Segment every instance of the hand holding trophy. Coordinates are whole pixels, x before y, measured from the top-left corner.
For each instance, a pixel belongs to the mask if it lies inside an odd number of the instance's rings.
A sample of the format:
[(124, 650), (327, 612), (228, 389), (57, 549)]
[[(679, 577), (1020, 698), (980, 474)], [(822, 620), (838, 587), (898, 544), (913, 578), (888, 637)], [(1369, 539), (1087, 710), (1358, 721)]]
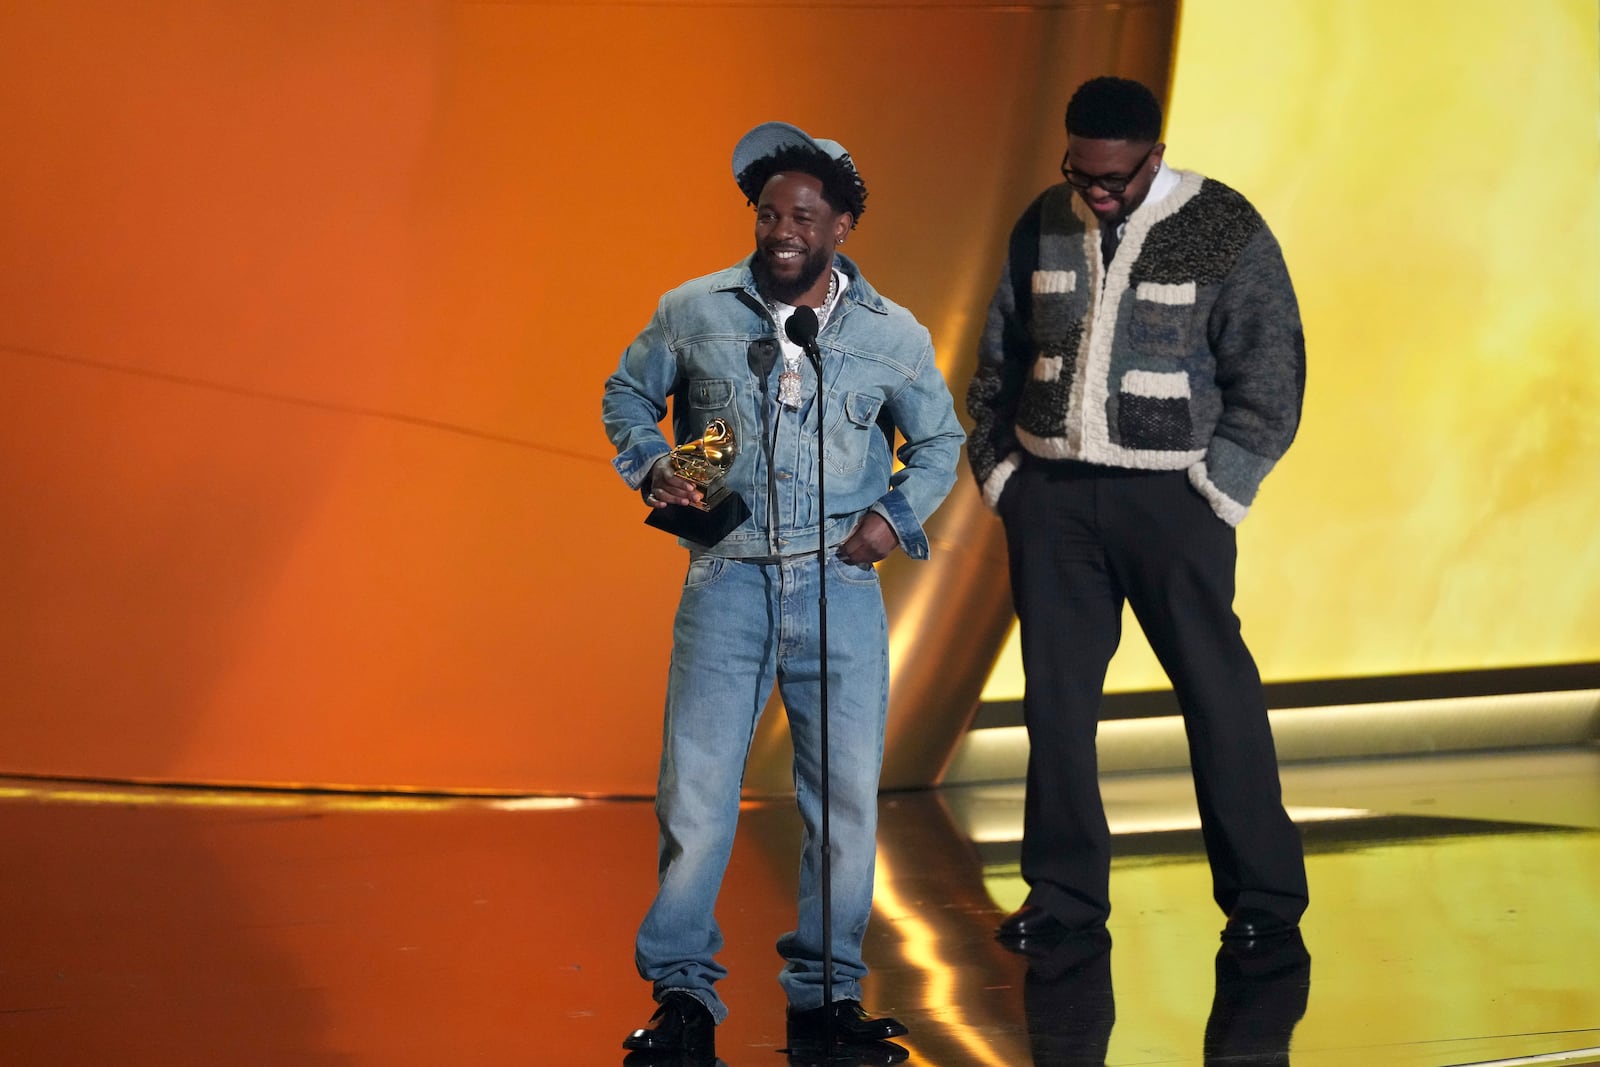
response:
[(716, 419), (709, 422), (702, 436), (674, 448), (665, 459), (673, 474), (695, 486), (702, 496), (698, 502), (654, 507), (646, 520), (647, 524), (703, 545), (714, 545), (748, 517), (749, 511), (743, 500), (727, 486), (726, 477), (738, 452), (735, 436), (724, 420)]

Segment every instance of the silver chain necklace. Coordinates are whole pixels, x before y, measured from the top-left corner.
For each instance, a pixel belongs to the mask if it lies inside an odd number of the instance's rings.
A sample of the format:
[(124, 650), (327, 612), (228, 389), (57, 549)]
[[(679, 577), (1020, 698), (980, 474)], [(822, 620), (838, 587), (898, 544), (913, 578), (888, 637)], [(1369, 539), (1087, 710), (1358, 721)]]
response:
[[(801, 390), (802, 378), (800, 371), (801, 352), (792, 354), (786, 348), (783, 352), (784, 369), (779, 378), (778, 400), (786, 407), (792, 410), (798, 409), (802, 400)], [(829, 286), (823, 302), (817, 313), (819, 329), (831, 313), (838, 289), (838, 273), (830, 268)], [(778, 302), (768, 299), (766, 303), (775, 325), (779, 320)]]

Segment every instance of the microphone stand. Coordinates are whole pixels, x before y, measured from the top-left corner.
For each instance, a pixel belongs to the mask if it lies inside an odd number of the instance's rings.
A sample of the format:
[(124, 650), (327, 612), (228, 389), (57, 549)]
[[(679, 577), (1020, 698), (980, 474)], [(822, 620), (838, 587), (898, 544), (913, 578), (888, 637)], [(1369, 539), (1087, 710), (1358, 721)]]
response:
[(823, 957), (823, 1009), (825, 1050), (831, 1054), (835, 1046), (832, 988), (833, 951), (832, 944), (830, 793), (827, 600), (826, 591), (826, 536), (824, 422), (824, 384), (820, 349), (817, 342), (819, 324), (814, 310), (803, 305), (796, 308), (785, 324), (786, 335), (804, 350), (814, 368), (817, 379), (816, 412), (817, 437), (819, 629), (820, 772), (821, 776), (820, 862)]

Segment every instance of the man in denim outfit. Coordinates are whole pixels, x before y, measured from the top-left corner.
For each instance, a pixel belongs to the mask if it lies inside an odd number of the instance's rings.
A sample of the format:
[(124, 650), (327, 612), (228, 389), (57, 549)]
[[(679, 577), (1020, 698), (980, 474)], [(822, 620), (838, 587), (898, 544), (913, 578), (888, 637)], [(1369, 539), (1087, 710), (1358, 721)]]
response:
[[(727, 1010), (714, 985), (726, 972), (715, 957), (723, 942), (713, 911), (734, 837), (744, 767), (757, 718), (776, 682), (791, 721), (797, 800), (804, 827), (797, 928), (778, 939), (791, 1042), (813, 1041), (828, 1029), (845, 1042), (877, 1042), (907, 1032), (894, 1018), (873, 1018), (861, 1008), (862, 946), (873, 894), (877, 790), (887, 705), (887, 625), (875, 564), (897, 547), (918, 560), (930, 552), (923, 525), (951, 488), (963, 435), (925, 327), (871, 287), (854, 263), (837, 252), (863, 212), (866, 189), (844, 147), (781, 122), (749, 130), (733, 151), (734, 178), (756, 213), (754, 253), (729, 269), (687, 282), (665, 296), (606, 384), (602, 413), (620, 475), (655, 509), (680, 508), (702, 499), (697, 485), (675, 475), (658, 423), (671, 408), (677, 442), (697, 441), (714, 419), (731, 429), (737, 446), (725, 483), (748, 507), (749, 517), (709, 546), (685, 539), (690, 561), (675, 622), (656, 810), (660, 828), (658, 893), (637, 934), (636, 962), (659, 1004), (650, 1026), (631, 1033), (623, 1045), (646, 1054), (709, 1053)], [(819, 544), (826, 544), (833, 1002), (825, 1006), (819, 843), (823, 784), (820, 779)], [(786, 338), (785, 324), (798, 306), (816, 310), (822, 389), (806, 352)], [(819, 404), (825, 448), (823, 479), (816, 466)], [(890, 445), (896, 430), (903, 437), (896, 471)]]
[(1021, 869), (1030, 889), (1025, 905), (1001, 924), (1000, 937), (1025, 947), (1075, 933), (1097, 935), (1109, 914), (1110, 837), (1098, 789), (1095, 740), (1102, 685), (1120, 635), (1124, 602), (1130, 605), (1176, 692), (1185, 723), (1214, 899), (1227, 918), (1223, 940), (1249, 944), (1292, 935), (1308, 902), (1301, 840), (1282, 803), (1275, 751), (1260, 677), (1233, 611), (1237, 525), (1298, 429), (1305, 378), (1305, 346), (1296, 298), (1279, 246), (1261, 216), (1240, 194), (1211, 178), (1165, 166), (1161, 106), (1147, 87), (1122, 78), (1096, 78), (1079, 87), (1066, 108), (1065, 181), (1041, 193), (1014, 227), (966, 399), (975, 423), (967, 454), (984, 498), (1004, 519), (1026, 680), (1024, 713), (1030, 744)]

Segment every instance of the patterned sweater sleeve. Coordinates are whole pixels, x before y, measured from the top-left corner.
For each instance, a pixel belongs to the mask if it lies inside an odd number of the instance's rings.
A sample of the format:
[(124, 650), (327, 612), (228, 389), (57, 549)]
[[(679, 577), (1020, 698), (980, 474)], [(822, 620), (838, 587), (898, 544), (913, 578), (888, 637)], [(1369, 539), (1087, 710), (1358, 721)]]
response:
[(989, 307), (978, 350), (977, 368), (966, 393), (966, 407), (974, 425), (967, 443), (968, 460), (985, 502), (993, 508), (1021, 455), (1013, 428), (1018, 401), (1035, 355), (1027, 326), (1030, 310), (1032, 276), (1037, 262), (1043, 196), (1026, 210), (1011, 231), (1007, 259)]
[(1306, 370), (1304, 334), (1293, 287), (1277, 241), (1263, 224), (1250, 239), (1224, 283), (1208, 322), (1209, 341), (1216, 358), (1216, 380), (1222, 394), (1222, 412), (1202, 462), (1188, 469), (1190, 480), (1221, 518), (1235, 526), (1244, 518), (1265, 476), (1294, 440), (1301, 414)]

